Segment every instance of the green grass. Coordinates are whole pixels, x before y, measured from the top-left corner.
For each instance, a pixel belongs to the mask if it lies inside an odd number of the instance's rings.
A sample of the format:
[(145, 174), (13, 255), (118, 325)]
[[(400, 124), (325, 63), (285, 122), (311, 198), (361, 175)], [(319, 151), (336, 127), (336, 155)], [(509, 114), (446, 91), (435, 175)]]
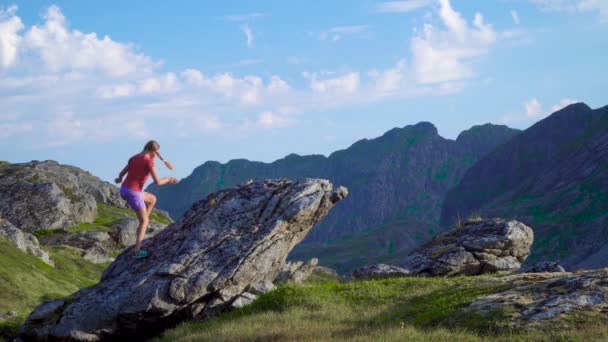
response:
[(5, 312), (11, 310), (17, 311), (18, 315), (10, 320), (0, 321), (0, 337), (9, 333), (13, 333), (29, 313), (42, 301), (55, 298), (64, 297), (84, 287), (92, 285), (98, 282), (100, 275), (107, 265), (96, 265), (89, 262), (80, 257), (78, 251), (69, 247), (55, 247), (47, 249), (55, 264), (54, 268), (44, 263), (33, 255), (22, 252), (4, 238), (0, 238), (0, 311)]
[(471, 341), (576, 341), (599, 340), (608, 338), (608, 329), (605, 325), (593, 324), (593, 320), (579, 319), (576, 330), (555, 329), (544, 331), (512, 331), (499, 326), (509, 312), (497, 312), (486, 315), (463, 314), (462, 308), (476, 297), (502, 290), (506, 285), (491, 281), (490, 275), (485, 277), (423, 278), (408, 277), (393, 279), (340, 283), (336, 281), (315, 281), (302, 285), (283, 285), (276, 290), (258, 298), (252, 305), (226, 313), (204, 321), (186, 322), (167, 332), (156, 341), (330, 341), (339, 340), (366, 341)]

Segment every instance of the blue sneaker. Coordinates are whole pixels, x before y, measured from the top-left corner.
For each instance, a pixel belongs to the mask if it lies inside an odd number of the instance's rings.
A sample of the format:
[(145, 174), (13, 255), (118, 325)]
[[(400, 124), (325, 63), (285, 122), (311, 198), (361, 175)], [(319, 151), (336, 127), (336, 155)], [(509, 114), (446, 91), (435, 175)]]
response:
[(134, 254), (133, 257), (133, 258), (138, 259), (146, 258), (149, 255), (147, 251), (145, 250), (140, 250)]

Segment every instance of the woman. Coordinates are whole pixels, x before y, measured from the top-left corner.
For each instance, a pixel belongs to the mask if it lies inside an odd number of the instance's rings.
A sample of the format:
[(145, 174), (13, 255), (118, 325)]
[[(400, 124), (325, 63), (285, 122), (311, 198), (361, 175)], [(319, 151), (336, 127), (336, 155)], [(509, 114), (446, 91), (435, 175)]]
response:
[[(149, 221), (149, 217), (157, 200), (155, 195), (142, 190), (150, 174), (157, 185), (174, 184), (179, 181), (173, 177), (159, 178), (154, 165), (154, 159), (157, 155), (169, 169), (173, 169), (172, 164), (162, 158), (159, 152), (160, 146), (157, 141), (151, 140), (145, 146), (142, 152), (130, 158), (127, 165), (123, 168), (115, 182), (122, 183), (120, 191), (121, 197), (126, 200), (132, 209), (136, 212), (139, 223), (137, 231), (136, 241), (133, 258), (144, 258), (148, 256), (148, 251), (140, 249)], [(127, 174), (126, 178), (123, 183), (123, 177)]]

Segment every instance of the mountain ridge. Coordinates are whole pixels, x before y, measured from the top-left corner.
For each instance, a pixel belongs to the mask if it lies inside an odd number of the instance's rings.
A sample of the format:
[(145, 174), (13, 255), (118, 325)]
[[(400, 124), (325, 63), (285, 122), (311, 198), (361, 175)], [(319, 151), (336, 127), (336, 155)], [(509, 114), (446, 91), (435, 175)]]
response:
[[(338, 184), (343, 184), (351, 190), (351, 195), (331, 212), (290, 255), (300, 258), (319, 257), (322, 263), (328, 260), (327, 255), (310, 255), (306, 248), (313, 244), (325, 251), (325, 245), (380, 225), (390, 226), (391, 221), (407, 225), (400, 230), (391, 226), (391, 238), (401, 238), (405, 241), (426, 241), (439, 231), (427, 227), (435, 227), (438, 222), (444, 194), (457, 183), (464, 172), (486, 151), (518, 134), (519, 130), (491, 124), (475, 126), (465, 132), (459, 140), (446, 139), (439, 135), (436, 127), (427, 121), (401, 128), (393, 128), (377, 138), (359, 140), (346, 149), (335, 151), (328, 156), (316, 155), (302, 156), (290, 154), (271, 163), (235, 159), (224, 164), (217, 162), (205, 162), (174, 186), (161, 188), (151, 185), (148, 190), (158, 195), (158, 206), (170, 212), (176, 219), (194, 202), (214, 191), (252, 179), (273, 178), (324, 178)], [(400, 255), (414, 248), (417, 244), (413, 242), (399, 248)], [(379, 258), (384, 252), (369, 250), (373, 258)], [(426, 222), (420, 226), (413, 222)], [(339, 265), (331, 264), (340, 269)]]

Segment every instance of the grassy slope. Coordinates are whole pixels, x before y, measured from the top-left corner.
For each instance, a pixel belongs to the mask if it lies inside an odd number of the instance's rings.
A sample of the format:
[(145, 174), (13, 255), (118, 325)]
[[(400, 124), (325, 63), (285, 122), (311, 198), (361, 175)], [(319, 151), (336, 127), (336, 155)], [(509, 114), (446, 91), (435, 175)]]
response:
[(523, 331), (511, 331), (499, 328), (500, 324), (507, 312), (495, 312), (486, 317), (470, 314), (463, 314), (458, 310), (476, 297), (503, 289), (504, 285), (489, 281), (490, 277), (426, 278), (406, 277), (395, 279), (341, 283), (325, 279), (302, 285), (283, 285), (277, 290), (262, 296), (250, 306), (224, 314), (210, 320), (198, 322), (188, 322), (166, 332), (160, 341), (307, 341), (342, 340), (367, 341), (371, 340), (394, 341), (457, 341), (512, 340), (548, 341), (565, 340), (606, 340), (608, 336), (608, 326), (594, 325), (592, 320), (580, 320), (571, 326), (571, 330)]
[(312, 256), (319, 258), (320, 264), (336, 269), (339, 273), (344, 274), (367, 264), (372, 260), (377, 263), (397, 263), (410, 253), (416, 247), (429, 240), (442, 231), (440, 227), (426, 222), (406, 221), (397, 220), (389, 223), (358, 232), (348, 237), (325, 243), (310, 243), (303, 249), (295, 248), (290, 255), (291, 260), (304, 260)]
[(0, 321), (0, 335), (17, 328), (33, 308), (45, 300), (66, 296), (84, 287), (92, 285), (98, 281), (102, 271), (107, 265), (95, 265), (81, 258), (74, 249), (67, 247), (56, 247), (48, 249), (55, 264), (55, 268), (47, 265), (34, 256), (18, 249), (4, 238), (0, 238), (0, 312), (6, 312), (12, 309), (18, 313), (17, 317), (4, 321)]
[[(31, 311), (44, 300), (66, 296), (82, 288), (97, 283), (102, 272), (109, 265), (105, 264), (93, 264), (83, 259), (77, 250), (69, 247), (43, 247), (51, 253), (51, 258), (56, 264), (55, 268), (48, 266), (37, 258), (20, 250), (3, 238), (0, 238), (0, 313), (5, 313), (10, 310), (18, 311), (18, 316), (7, 321), (0, 321), (0, 337), (8, 332), (14, 331)], [(98, 214), (94, 223), (83, 223), (77, 226), (66, 228), (71, 231), (111, 231), (110, 225), (122, 219), (135, 216), (131, 210), (119, 208), (98, 202)], [(169, 224), (169, 220), (157, 212), (153, 212), (151, 220)], [(53, 234), (54, 230), (39, 230), (34, 235)]]

